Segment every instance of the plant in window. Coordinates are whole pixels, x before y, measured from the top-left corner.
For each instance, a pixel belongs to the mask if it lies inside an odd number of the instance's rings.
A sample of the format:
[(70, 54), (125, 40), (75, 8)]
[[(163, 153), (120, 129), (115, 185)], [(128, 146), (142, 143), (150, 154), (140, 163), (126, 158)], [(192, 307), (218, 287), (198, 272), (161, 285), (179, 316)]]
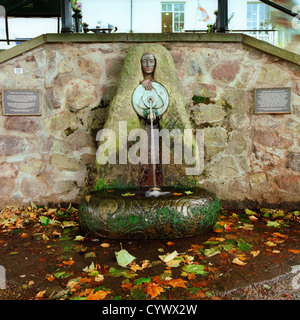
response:
[(75, 0), (71, 0), (71, 6), (72, 10), (81, 10), (81, 6), (82, 7), (80, 3), (77, 3), (79, 2)]

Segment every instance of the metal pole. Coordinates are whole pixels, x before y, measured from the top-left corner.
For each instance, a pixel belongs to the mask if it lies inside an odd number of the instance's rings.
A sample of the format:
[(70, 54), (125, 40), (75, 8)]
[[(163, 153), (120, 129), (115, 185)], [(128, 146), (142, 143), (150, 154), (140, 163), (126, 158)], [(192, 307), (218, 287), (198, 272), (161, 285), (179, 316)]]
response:
[(294, 12), (291, 10), (287, 8), (277, 4), (272, 1), (266, 0), (259, 0), (259, 1), (264, 3), (287, 14), (294, 17), (298, 18), (300, 20), (298, 13)]
[(132, 27), (133, 12), (133, 0), (129, 0), (131, 1), (130, 16), (130, 33), (132, 33), (133, 32)]
[(61, 0), (61, 12), (62, 26), (61, 33), (72, 33), (72, 25), (71, 0)]
[(218, 12), (216, 24), (217, 32), (222, 33), (224, 33), (228, 31), (228, 0), (218, 0)]

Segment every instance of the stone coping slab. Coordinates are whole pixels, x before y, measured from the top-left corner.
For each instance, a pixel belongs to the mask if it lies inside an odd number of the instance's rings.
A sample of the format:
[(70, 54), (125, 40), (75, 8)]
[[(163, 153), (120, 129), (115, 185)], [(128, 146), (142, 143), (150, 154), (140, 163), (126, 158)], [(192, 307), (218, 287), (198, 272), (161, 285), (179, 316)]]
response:
[(44, 34), (16, 46), (0, 52), (0, 63), (1, 63), (14, 58), (37, 47), (41, 46), (47, 43), (63, 43), (67, 42), (80, 43), (100, 43), (123, 42), (129, 43), (158, 42), (204, 42), (243, 43), (260, 50), (296, 64), (300, 66), (300, 55), (275, 46), (268, 43), (241, 33), (115, 33), (111, 34), (105, 33), (94, 34), (94, 33), (85, 34), (79, 33), (69, 34)]

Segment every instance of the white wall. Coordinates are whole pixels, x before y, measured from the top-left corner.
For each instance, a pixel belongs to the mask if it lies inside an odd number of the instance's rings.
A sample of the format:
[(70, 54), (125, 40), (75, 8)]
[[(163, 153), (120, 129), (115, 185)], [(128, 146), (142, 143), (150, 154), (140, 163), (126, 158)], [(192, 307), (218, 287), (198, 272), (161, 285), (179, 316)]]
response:
[(98, 20), (102, 20), (102, 24), (106, 24), (108, 23), (118, 27), (118, 32), (129, 32), (130, 28), (130, 0), (83, 0), (82, 12), (83, 18), (83, 22), (87, 22), (90, 28), (95, 28)]
[[(134, 33), (145, 32), (157, 33), (161, 32), (161, 2), (185, 2), (185, 30), (206, 30), (208, 23), (214, 24), (215, 20), (214, 12), (218, 7), (218, 0), (199, 0), (200, 6), (206, 10), (210, 18), (209, 21), (199, 21), (200, 13), (197, 9), (198, 5), (198, 0), (139, 0), (82, 0), (82, 5), (83, 22), (88, 23), (90, 28), (95, 28), (98, 20), (102, 20), (102, 25), (106, 27), (108, 23), (118, 27), (118, 32), (130, 32), (131, 22), (131, 1), (133, 6), (132, 15), (132, 28)], [(44, 33), (57, 33), (57, 19), (23, 19), (9, 19), (9, 32), (11, 38), (32, 38)], [(243, 29), (247, 29), (247, 0), (228, 0), (228, 16), (230, 17), (234, 11), (234, 16), (229, 25), (229, 30)], [(5, 33), (1, 32), (1, 18), (0, 20), (0, 37), (5, 39)], [(5, 47), (5, 43), (0, 43), (0, 47)], [(292, 0), (298, 4), (300, 0)]]

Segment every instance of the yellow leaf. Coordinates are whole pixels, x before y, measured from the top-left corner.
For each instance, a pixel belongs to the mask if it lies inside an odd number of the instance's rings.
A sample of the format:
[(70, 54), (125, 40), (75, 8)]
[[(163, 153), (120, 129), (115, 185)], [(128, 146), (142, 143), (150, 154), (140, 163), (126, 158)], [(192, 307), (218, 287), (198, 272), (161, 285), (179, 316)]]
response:
[(166, 255), (159, 255), (159, 257), (162, 261), (166, 263), (172, 260), (176, 257), (178, 256), (178, 254), (176, 250), (171, 253)]
[(85, 198), (88, 204), (90, 201), (91, 195), (87, 195)]
[(244, 266), (246, 263), (237, 258), (234, 258), (232, 262), (233, 263), (240, 266)]
[(100, 247), (106, 248), (110, 247), (110, 244), (108, 243), (103, 243), (99, 245), (102, 246)]
[(267, 241), (265, 244), (268, 246), (273, 247), (271, 246), (276, 246), (277, 244), (271, 241)]
[(97, 274), (94, 280), (97, 282), (100, 282), (104, 280), (104, 276), (100, 274)]
[(48, 209), (47, 214), (49, 214), (49, 215), (54, 213), (58, 210), (53, 208), (52, 209)]
[(142, 269), (143, 269), (147, 268), (150, 264), (150, 261), (149, 260), (146, 260), (142, 261)]
[(74, 286), (78, 285), (79, 281), (78, 283), (78, 279), (73, 279), (69, 280), (66, 286), (70, 288), (74, 287)]
[(252, 257), (255, 257), (261, 252), (258, 250), (257, 251), (253, 251), (249, 252), (254, 256)]
[(137, 264), (134, 262), (132, 262), (130, 268), (132, 270), (135, 272), (139, 270), (142, 270), (142, 267), (141, 267)]
[(271, 252), (276, 254), (281, 252), (278, 250), (274, 250)]
[(249, 219), (252, 221), (255, 221), (259, 219), (253, 215), (252, 215), (250, 217), (249, 215)]

